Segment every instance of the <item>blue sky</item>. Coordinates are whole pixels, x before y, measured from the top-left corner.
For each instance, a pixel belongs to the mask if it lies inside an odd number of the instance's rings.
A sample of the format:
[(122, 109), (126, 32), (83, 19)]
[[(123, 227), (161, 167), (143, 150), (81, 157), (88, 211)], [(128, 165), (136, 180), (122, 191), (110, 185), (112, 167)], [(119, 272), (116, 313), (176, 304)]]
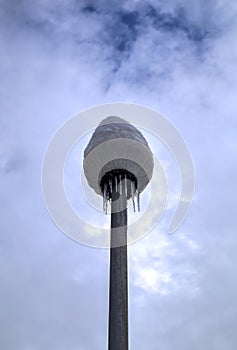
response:
[[(237, 26), (236, 19), (237, 5), (233, 2), (219, 1), (128, 1), (39, 1), (1, 1), (0, 14), (1, 139), (0, 158), (1, 219), (0, 242), (0, 344), (2, 349), (16, 350), (79, 349), (105, 349), (107, 345), (108, 271), (108, 251), (84, 247), (67, 238), (51, 221), (44, 204), (41, 189), (41, 167), (45, 150), (56, 129), (73, 115), (96, 104), (120, 101), (144, 104), (162, 113), (176, 126), (187, 142), (195, 164), (196, 180), (196, 193), (189, 216), (179, 230), (172, 236), (167, 235), (167, 223), (170, 217), (174, 194), (170, 194), (170, 207), (158, 226), (146, 237), (129, 248), (130, 338), (130, 349), (181, 349), (236, 350), (236, 330), (237, 291), (236, 258), (236, 148)], [(165, 164), (175, 191), (172, 158), (157, 145), (162, 160)]]

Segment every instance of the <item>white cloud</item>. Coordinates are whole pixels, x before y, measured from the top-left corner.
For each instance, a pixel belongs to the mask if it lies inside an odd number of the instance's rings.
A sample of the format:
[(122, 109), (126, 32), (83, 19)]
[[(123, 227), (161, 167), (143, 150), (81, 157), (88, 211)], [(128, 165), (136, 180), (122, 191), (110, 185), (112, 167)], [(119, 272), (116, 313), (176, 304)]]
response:
[[(143, 14), (149, 9), (143, 2), (135, 1), (130, 8), (138, 12), (134, 25), (129, 24), (129, 17), (123, 16), (127, 3), (116, 3), (113, 11), (111, 3), (92, 3), (97, 11), (79, 11), (88, 3), (64, 2), (5, 2), (1, 12), (2, 45), (1, 50), (1, 145), (0, 160), (1, 194), (1, 314), (0, 321), (3, 337), (1, 347), (8, 349), (25, 349), (80, 348), (101, 349), (106, 347), (108, 282), (108, 252), (85, 248), (67, 239), (51, 222), (44, 207), (40, 185), (40, 173), (43, 155), (48, 142), (55, 130), (70, 116), (89, 106), (118, 100), (135, 102), (151, 106), (168, 117), (183, 135), (193, 156), (196, 170), (196, 198), (184, 224), (174, 236), (166, 236), (166, 228), (170, 213), (169, 209), (159, 227), (145, 238), (130, 247), (130, 309), (131, 348), (168, 349), (235, 349), (236, 309), (236, 216), (235, 212), (236, 184), (235, 152), (236, 148), (236, 88), (237, 84), (236, 63), (236, 3), (223, 1), (178, 1), (150, 2), (159, 14), (168, 14), (169, 25), (154, 24), (152, 18)], [(200, 40), (191, 39), (194, 30), (209, 33)], [(178, 22), (177, 9), (184, 12), (183, 23)], [(171, 175), (171, 186), (176, 192), (176, 177)], [(171, 160), (164, 157), (172, 173)], [(127, 50), (121, 49), (129, 38)]]

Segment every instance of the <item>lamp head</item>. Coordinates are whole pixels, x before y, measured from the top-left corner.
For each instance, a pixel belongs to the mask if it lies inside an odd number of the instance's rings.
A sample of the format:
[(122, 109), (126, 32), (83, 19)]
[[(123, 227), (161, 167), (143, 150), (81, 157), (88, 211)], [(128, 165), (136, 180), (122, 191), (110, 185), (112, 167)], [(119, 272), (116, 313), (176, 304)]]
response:
[(140, 131), (127, 121), (119, 117), (111, 116), (104, 119), (95, 130), (84, 152), (84, 157), (83, 166), (85, 175), (89, 185), (93, 188), (96, 193), (102, 195), (106, 202), (112, 198), (113, 191), (125, 193), (127, 199), (132, 198), (142, 192), (148, 184), (152, 176), (154, 166), (152, 153), (146, 140)]

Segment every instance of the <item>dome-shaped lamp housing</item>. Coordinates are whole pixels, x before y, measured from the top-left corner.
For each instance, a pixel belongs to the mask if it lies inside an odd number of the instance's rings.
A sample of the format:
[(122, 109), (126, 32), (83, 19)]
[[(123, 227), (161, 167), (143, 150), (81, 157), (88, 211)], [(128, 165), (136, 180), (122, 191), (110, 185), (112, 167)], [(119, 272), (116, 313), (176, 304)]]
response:
[(113, 189), (117, 192), (124, 192), (128, 199), (132, 197), (134, 203), (134, 196), (137, 195), (139, 201), (139, 195), (148, 184), (152, 176), (154, 166), (152, 153), (146, 140), (140, 131), (127, 121), (119, 117), (111, 116), (103, 120), (95, 130), (84, 152), (84, 157), (83, 166), (85, 175), (88, 182), (89, 186), (93, 188), (96, 193), (104, 196), (104, 208), (107, 212), (107, 200), (111, 199)]

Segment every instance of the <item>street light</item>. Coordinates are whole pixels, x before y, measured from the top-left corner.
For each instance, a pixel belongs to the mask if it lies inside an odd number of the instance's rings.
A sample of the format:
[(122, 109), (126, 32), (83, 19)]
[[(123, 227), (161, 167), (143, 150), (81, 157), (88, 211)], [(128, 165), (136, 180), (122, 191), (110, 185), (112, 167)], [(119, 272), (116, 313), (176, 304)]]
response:
[(83, 169), (89, 185), (93, 188), (95, 192), (103, 197), (103, 209), (106, 214), (108, 213), (108, 205), (110, 202), (111, 214), (110, 257), (110, 279), (109, 302), (109, 335), (108, 346), (109, 350), (128, 350), (128, 287), (127, 264), (127, 210), (128, 202), (132, 201), (134, 210), (140, 211), (140, 194), (148, 184), (152, 176), (154, 166), (152, 153), (147, 142), (140, 131), (127, 121), (119, 117), (109, 116), (102, 121), (95, 130), (84, 152)]

